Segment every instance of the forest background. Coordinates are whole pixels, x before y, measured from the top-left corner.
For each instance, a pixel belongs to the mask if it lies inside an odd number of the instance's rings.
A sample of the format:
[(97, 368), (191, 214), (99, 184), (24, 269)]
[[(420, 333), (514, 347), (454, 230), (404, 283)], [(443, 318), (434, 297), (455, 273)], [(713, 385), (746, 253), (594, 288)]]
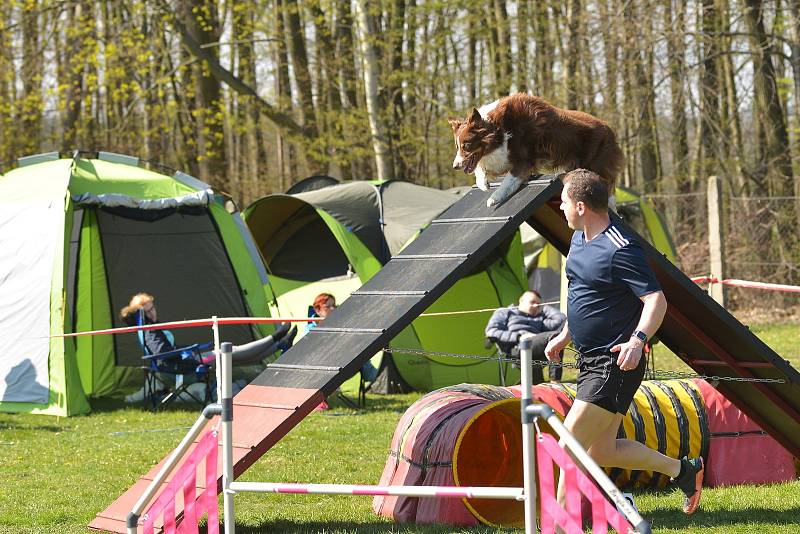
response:
[[(15, 158), (47, 151), (100, 150), (130, 154), (193, 174), (231, 196), (240, 207), (313, 174), (328, 174), (341, 179), (400, 179), (441, 189), (470, 183), (473, 178), (451, 169), (454, 147), (447, 119), (517, 90), (542, 96), (558, 106), (590, 112), (612, 124), (628, 160), (621, 183), (642, 193), (662, 210), (677, 246), (682, 269), (690, 275), (707, 275), (706, 178), (715, 174), (723, 180), (725, 241), (731, 277), (788, 284), (800, 284), (800, 166), (800, 0), (304, 0), (0, 0), (0, 158), (6, 171)], [(798, 304), (792, 294), (750, 294), (735, 296), (731, 304), (786, 309)]]

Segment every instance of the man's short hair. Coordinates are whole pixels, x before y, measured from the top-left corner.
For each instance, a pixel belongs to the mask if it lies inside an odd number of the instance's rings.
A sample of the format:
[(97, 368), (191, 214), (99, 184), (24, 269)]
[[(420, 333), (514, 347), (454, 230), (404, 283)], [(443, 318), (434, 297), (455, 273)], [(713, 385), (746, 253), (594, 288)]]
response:
[(564, 186), (568, 188), (567, 195), (575, 202), (582, 202), (588, 207), (596, 212), (607, 212), (609, 191), (607, 182), (596, 173), (586, 169), (576, 169), (566, 174), (563, 179)]

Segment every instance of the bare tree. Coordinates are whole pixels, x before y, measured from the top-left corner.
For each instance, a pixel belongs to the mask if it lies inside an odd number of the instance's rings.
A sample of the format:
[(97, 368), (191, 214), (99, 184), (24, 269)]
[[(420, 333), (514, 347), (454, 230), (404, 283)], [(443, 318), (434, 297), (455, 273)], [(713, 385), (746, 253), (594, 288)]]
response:
[(389, 180), (394, 178), (394, 172), (389, 151), (387, 129), (380, 112), (380, 105), (378, 89), (379, 65), (378, 57), (370, 37), (375, 35), (374, 24), (368, 12), (365, 0), (356, 0), (358, 36), (362, 57), (367, 110), (369, 118), (373, 149), (379, 180)]
[(292, 71), (294, 75), (306, 139), (305, 148), (306, 163), (311, 173), (325, 172), (320, 162), (326, 158), (317, 151), (319, 147), (316, 143), (319, 134), (312, 90), (312, 79), (303, 28), (300, 16), (300, 7), (296, 0), (283, 0), (283, 11), (284, 23), (286, 30), (285, 35), (291, 60)]
[(578, 63), (580, 56), (580, 51), (579, 47), (580, 43), (581, 19), (581, 0), (570, 0), (567, 5), (567, 30), (568, 34), (566, 55), (565, 59), (566, 63), (566, 67), (564, 71), (564, 92), (566, 100), (566, 106), (571, 109), (578, 109), (578, 90), (579, 74)]
[(38, 153), (41, 140), (41, 124), (43, 103), (41, 81), (43, 74), (43, 64), (40, 37), (42, 33), (40, 27), (40, 5), (39, 0), (31, 0), (21, 5), (22, 49), (22, 56), (21, 79), (23, 87), (23, 93), (17, 105), (17, 115), (20, 119), (20, 135), (16, 136), (17, 152), (24, 154)]

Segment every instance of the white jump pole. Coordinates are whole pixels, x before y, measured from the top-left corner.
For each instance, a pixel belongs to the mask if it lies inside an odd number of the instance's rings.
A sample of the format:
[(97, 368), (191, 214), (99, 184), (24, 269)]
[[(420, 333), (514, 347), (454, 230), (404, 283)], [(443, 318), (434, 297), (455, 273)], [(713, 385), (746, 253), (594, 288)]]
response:
[(223, 470), (222, 477), (223, 500), (224, 534), (235, 534), (234, 495), (229, 489), (233, 481), (233, 461), (232, 438), (233, 412), (232, 389), (232, 354), (233, 346), (230, 342), (221, 343), (221, 349), (218, 353), (218, 367), (220, 371), (219, 392), (220, 403), (222, 412), (220, 422), (222, 437), (222, 466)]
[(525, 498), (522, 488), (510, 487), (460, 487), (438, 486), (388, 486), (366, 485), (324, 484), (302, 484), (247, 482), (232, 482), (229, 487), (229, 492), (244, 492), (290, 494), (315, 494), (360, 495), (397, 496), (450, 498), (471, 498), (521, 500)]
[(523, 474), (524, 500), (524, 510), (525, 530), (526, 534), (535, 534), (537, 530), (537, 520), (536, 513), (537, 494), (535, 469), (536, 465), (535, 450), (533, 446), (534, 433), (533, 422), (535, 418), (527, 412), (527, 407), (532, 404), (532, 341), (535, 336), (527, 332), (521, 338), (519, 342), (520, 353), (521, 383), (522, 388), (520, 401), (521, 409), (522, 434)]

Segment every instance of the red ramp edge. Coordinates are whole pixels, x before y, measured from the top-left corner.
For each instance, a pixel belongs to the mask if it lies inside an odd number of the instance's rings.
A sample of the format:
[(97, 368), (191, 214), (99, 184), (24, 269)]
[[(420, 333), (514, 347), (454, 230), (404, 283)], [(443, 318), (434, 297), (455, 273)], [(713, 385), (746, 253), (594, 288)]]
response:
[[(303, 419), (325, 398), (320, 390), (253, 385), (248, 385), (233, 399), (234, 413), (233, 434), (234, 478), (241, 474)], [(127, 532), (127, 516), (136, 502), (161, 468), (166, 458), (160, 462), (103, 511), (99, 513), (89, 525), (91, 529), (123, 534)], [(222, 456), (219, 454), (217, 492), (221, 492)], [(180, 491), (176, 501), (177, 510), (183, 510), (182, 496)], [(203, 475), (197, 477), (199, 489), (204, 489)], [(219, 417), (215, 417), (206, 426), (210, 427), (216, 425)], [(166, 486), (169, 479), (161, 486)]]

